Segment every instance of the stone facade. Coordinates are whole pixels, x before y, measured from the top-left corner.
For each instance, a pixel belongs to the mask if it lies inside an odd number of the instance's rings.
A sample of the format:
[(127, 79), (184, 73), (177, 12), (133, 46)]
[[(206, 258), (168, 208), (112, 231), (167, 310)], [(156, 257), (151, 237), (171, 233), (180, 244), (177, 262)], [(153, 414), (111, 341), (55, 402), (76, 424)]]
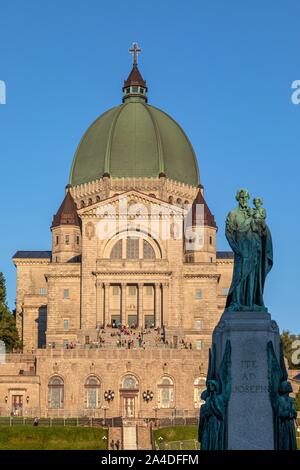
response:
[[(174, 415), (197, 416), (200, 404), (199, 394), (203, 388), (212, 331), (223, 311), (232, 273), (233, 261), (231, 253), (216, 252), (216, 227), (211, 224), (189, 227), (202, 241), (193, 251), (189, 249), (183, 235), (184, 221), (199, 190), (203, 197), (203, 187), (197, 188), (162, 177), (138, 179), (112, 178), (105, 176), (97, 181), (67, 189), (76, 204), (80, 225), (64, 223), (52, 225), (52, 252), (17, 252), (13, 259), (17, 272), (16, 318), (23, 345), (23, 355), (11, 355), (7, 364), (0, 366), (1, 382), (1, 396), (8, 397), (0, 414), (15, 413), (14, 396), (22, 395), (22, 414), (48, 416), (132, 416), (141, 417)], [(132, 331), (134, 342), (130, 349), (117, 345), (112, 326), (113, 322), (135, 327)], [(131, 391), (121, 384), (127, 376), (135, 378), (135, 387)], [(89, 387), (93, 390), (94, 402), (88, 406), (86, 395)], [(104, 400), (104, 391), (114, 390), (114, 400)], [(143, 391), (153, 391), (153, 398), (148, 402), (143, 399)], [(98, 382), (96, 388), (88, 385), (88, 377), (95, 377)], [(145, 330), (144, 345), (138, 343), (138, 333)], [(51, 385), (52, 378), (57, 376), (62, 382)], [(61, 402), (57, 403), (51, 398), (53, 391)], [(58, 397), (63, 388), (63, 398)]]

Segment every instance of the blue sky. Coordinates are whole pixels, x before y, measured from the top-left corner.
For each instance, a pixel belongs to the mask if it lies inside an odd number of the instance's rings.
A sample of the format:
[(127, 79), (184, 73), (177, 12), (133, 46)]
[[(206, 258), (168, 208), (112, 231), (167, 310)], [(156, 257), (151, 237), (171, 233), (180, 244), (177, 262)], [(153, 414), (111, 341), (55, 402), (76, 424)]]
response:
[(132, 61), (127, 49), (133, 41), (138, 41), (143, 50), (139, 60), (140, 69), (149, 87), (149, 102), (169, 113), (182, 125), (192, 142), (198, 158), (201, 181), (205, 186), (206, 198), (218, 222), (218, 250), (229, 249), (224, 236), (224, 222), (227, 213), (235, 204), (234, 195), (238, 187), (247, 187), (253, 195), (263, 196), (274, 243), (275, 265), (268, 279), (265, 298), (270, 311), (282, 328), (300, 333), (299, 286), (300, 250), (298, 245), (300, 224), (298, 195), (300, 168), (300, 107), (291, 102), (292, 82), (300, 78), (299, 35), (300, 2), (296, 0), (277, 2), (270, 0), (223, 0), (149, 1), (128, 3), (119, 1), (73, 0), (0, 0), (0, 79), (6, 82), (8, 103), (0, 105), (1, 211), (0, 252), (0, 267), (7, 279), (9, 305), (13, 308), (15, 297), (15, 269), (10, 259), (17, 249), (51, 249), (50, 224), (63, 196), (74, 152), (83, 132), (96, 117), (109, 108), (120, 103), (122, 83), (130, 71)]

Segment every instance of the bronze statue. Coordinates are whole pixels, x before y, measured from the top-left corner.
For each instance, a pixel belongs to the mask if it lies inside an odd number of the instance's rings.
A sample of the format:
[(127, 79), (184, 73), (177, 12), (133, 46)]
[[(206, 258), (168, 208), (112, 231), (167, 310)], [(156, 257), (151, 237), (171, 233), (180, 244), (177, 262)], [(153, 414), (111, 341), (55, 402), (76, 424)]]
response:
[(295, 420), (297, 417), (297, 412), (294, 399), (288, 395), (293, 391), (290, 382), (287, 381), (288, 376), (284, 360), (283, 349), (281, 343), (280, 356), (280, 363), (277, 359), (274, 350), (272, 340), (267, 343), (268, 359), (269, 385), (269, 392), (271, 403), (273, 409), (274, 429), (274, 450), (296, 450), (297, 448), (296, 432), (295, 427)]
[(266, 213), (265, 209), (261, 207), (263, 201), (259, 198), (255, 198), (254, 201), (255, 208), (250, 208), (249, 203), (250, 195), (247, 189), (242, 189), (237, 192), (236, 198), (239, 204), (237, 208), (230, 212), (227, 217), (226, 224), (226, 237), (234, 253), (234, 270), (232, 282), (227, 299), (226, 308), (227, 311), (267, 311), (264, 304), (263, 295), (265, 280), (273, 265), (273, 256), (272, 239), (270, 231), (266, 223)]
[(224, 450), (227, 448), (226, 431), (226, 420), (227, 406), (229, 401), (231, 390), (231, 346), (229, 341), (227, 341), (222, 362), (218, 370), (216, 370), (216, 355), (215, 346), (209, 352), (209, 363), (208, 374), (206, 383), (207, 389), (202, 393), (201, 397), (205, 402), (200, 409), (200, 416), (198, 437), (202, 450)]

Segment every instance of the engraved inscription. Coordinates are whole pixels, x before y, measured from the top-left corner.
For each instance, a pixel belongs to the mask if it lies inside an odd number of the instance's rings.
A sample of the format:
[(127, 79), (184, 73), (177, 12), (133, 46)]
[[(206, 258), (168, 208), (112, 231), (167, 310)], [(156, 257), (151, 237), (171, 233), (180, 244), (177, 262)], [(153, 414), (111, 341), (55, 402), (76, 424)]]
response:
[(238, 384), (233, 387), (233, 393), (268, 393), (269, 391), (268, 385), (259, 384), (255, 383), (256, 379), (256, 369), (258, 369), (258, 362), (255, 360), (240, 360), (240, 366), (242, 371), (241, 378), (242, 383)]

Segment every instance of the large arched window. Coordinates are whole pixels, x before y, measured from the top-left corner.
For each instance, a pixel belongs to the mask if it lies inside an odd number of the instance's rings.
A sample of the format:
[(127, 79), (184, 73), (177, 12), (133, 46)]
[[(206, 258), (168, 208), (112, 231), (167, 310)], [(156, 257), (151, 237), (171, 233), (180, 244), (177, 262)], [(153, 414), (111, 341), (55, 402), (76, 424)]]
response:
[(48, 402), (49, 408), (59, 409), (64, 407), (64, 383), (63, 381), (60, 377), (56, 376), (51, 378), (48, 384)]
[(206, 379), (203, 377), (198, 377), (200, 378), (196, 378), (194, 382), (194, 406), (195, 408), (199, 408), (204, 401), (201, 399), (201, 395), (202, 393), (206, 388)]
[(100, 405), (100, 380), (95, 376), (91, 376), (86, 380), (85, 387), (85, 391), (86, 407), (92, 409), (98, 408)]
[(164, 376), (166, 377), (162, 377), (162, 378), (158, 384), (158, 407), (161, 408), (170, 408), (174, 406), (174, 384), (173, 380), (169, 377)]
[(110, 252), (110, 259), (121, 259), (125, 257), (130, 260), (135, 260), (141, 258), (147, 260), (151, 260), (156, 258), (156, 254), (153, 247), (146, 239), (137, 237), (128, 237), (125, 239), (119, 239), (113, 246)]
[(135, 390), (138, 389), (138, 382), (136, 378), (135, 377), (131, 375), (128, 375), (124, 377), (122, 381), (122, 388), (125, 389)]

